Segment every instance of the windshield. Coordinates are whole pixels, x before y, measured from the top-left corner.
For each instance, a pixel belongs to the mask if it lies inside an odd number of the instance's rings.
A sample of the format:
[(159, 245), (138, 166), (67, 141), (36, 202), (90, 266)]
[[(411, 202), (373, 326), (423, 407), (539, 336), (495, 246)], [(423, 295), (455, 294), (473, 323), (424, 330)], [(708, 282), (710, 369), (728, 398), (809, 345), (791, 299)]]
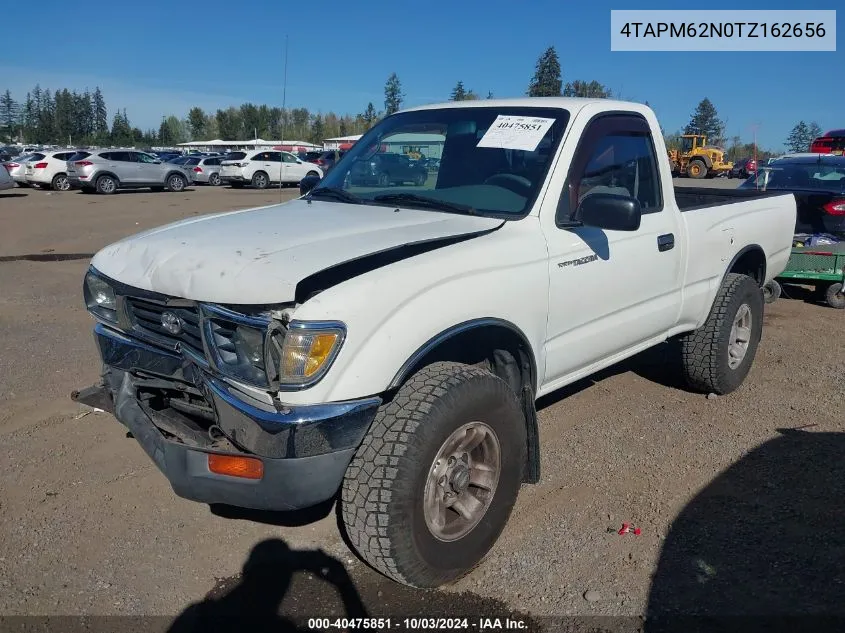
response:
[[(399, 205), (455, 212), (459, 210), (496, 217), (518, 217), (527, 214), (535, 200), (563, 135), (569, 118), (568, 111), (557, 108), (520, 107), (461, 107), (404, 112), (388, 117), (363, 136), (337, 163), (310, 194), (320, 198), (320, 190), (330, 189), (345, 192), (349, 196), (323, 195), (322, 200), (341, 202), (354, 199), (371, 204)], [(428, 159), (436, 159), (440, 167), (432, 170)]]
[(766, 166), (760, 169), (757, 174), (753, 175), (743, 184), (743, 188), (753, 188), (769, 190), (817, 190), (836, 193), (845, 192), (845, 162), (836, 164), (812, 163), (787, 163), (777, 162)]

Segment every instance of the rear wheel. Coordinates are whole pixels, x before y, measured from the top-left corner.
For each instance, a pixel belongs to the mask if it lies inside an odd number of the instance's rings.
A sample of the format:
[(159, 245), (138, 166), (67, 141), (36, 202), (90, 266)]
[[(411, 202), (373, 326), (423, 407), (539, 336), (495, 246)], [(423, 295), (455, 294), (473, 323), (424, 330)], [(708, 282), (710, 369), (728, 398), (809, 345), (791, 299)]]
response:
[(219, 174), (217, 173), (213, 173), (209, 175), (209, 179), (208, 181), (211, 186), (219, 186), (221, 183), (221, 179)]
[(251, 181), (252, 186), (258, 189), (266, 189), (269, 185), (269, 178), (267, 174), (263, 171), (259, 171), (254, 174)]
[(115, 193), (118, 187), (118, 183), (117, 179), (109, 175), (102, 175), (96, 179), (96, 190), (98, 193), (107, 195)]
[(827, 302), (831, 307), (839, 309), (845, 309), (845, 292), (843, 292), (843, 283), (833, 283), (825, 290), (825, 298)]
[(517, 396), (503, 380), (480, 368), (449, 362), (437, 362), (419, 371), (403, 385), (392, 401), (382, 406), (348, 469), (342, 487), (341, 517), (351, 542), (365, 561), (382, 573), (399, 582), (418, 587), (435, 587), (464, 576), (486, 556), (507, 522), (521, 485), (526, 447), (526, 425)]
[(61, 173), (54, 176), (52, 180), (51, 185), (52, 189), (56, 191), (67, 191), (71, 189), (71, 185), (69, 180), (66, 174)]
[(166, 186), (169, 191), (174, 192), (180, 192), (184, 190), (187, 184), (186, 178), (179, 174), (172, 174), (167, 177)]
[(701, 179), (707, 177), (707, 168), (704, 162), (699, 160), (694, 160), (689, 163), (688, 169), (688, 173), (691, 178), (697, 179)]
[(752, 365), (761, 336), (763, 315), (763, 293), (755, 280), (745, 275), (729, 273), (719, 290), (708, 318), (702, 327), (686, 335), (680, 340), (683, 371), (687, 384), (694, 390), (719, 394), (731, 393), (742, 384)]

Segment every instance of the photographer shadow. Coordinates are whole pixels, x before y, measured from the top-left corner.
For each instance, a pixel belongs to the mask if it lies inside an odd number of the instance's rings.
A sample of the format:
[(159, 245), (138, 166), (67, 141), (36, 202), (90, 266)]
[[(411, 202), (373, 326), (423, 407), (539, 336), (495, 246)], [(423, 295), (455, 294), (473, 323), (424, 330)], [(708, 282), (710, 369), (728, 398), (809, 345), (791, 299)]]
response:
[[(294, 576), (298, 572), (305, 572), (335, 587), (342, 602), (346, 618), (368, 618), (367, 611), (356, 588), (342, 563), (335, 558), (319, 550), (303, 551), (292, 551), (282, 539), (267, 539), (257, 544), (252, 550), (234, 588), (219, 585), (200, 602), (189, 606), (171, 623), (168, 633), (233, 633), (243, 631), (284, 633), (310, 630), (304, 625), (280, 614), (282, 603), (291, 586)], [(319, 604), (305, 605), (305, 610), (314, 613)]]

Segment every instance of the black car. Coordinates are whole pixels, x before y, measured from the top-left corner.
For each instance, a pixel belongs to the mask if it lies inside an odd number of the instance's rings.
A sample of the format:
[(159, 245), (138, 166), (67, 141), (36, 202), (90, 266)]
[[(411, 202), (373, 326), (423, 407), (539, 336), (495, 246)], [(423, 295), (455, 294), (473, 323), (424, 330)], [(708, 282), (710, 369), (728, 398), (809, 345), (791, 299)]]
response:
[(428, 169), (422, 161), (414, 161), (405, 155), (393, 153), (376, 154), (368, 161), (363, 161), (356, 163), (350, 173), (351, 185), (376, 185), (384, 187), (394, 184), (402, 184), (409, 182), (420, 187), (426, 183), (428, 176)]
[(300, 152), (297, 157), (304, 162), (308, 162), (315, 163), (323, 154), (323, 152), (317, 151), (309, 151), (305, 152)]
[(768, 191), (789, 192), (794, 194), (797, 204), (797, 212), (796, 233), (829, 233), (845, 235), (845, 156), (833, 155), (818, 155), (789, 157), (776, 160), (760, 169), (739, 186), (739, 189), (759, 189)]

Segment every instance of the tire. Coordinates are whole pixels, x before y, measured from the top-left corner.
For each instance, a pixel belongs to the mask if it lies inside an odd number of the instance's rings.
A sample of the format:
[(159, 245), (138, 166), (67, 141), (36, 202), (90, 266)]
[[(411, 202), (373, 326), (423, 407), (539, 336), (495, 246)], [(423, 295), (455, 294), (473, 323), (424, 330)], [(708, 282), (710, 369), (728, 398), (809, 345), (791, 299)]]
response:
[(317, 176), (319, 176), (319, 174), (317, 171), (311, 170), (313, 171), (309, 171), (306, 175), (306, 177)]
[[(686, 335), (680, 340), (681, 346), (682, 369), (688, 386), (695, 391), (724, 395), (737, 389), (745, 379), (753, 362), (762, 333), (763, 311), (763, 294), (757, 282), (749, 276), (729, 272), (718, 292), (708, 319), (702, 327)], [(737, 334), (733, 327), (741, 308), (747, 309), (750, 320), (744, 346), (738, 346), (745, 351), (738, 362), (728, 359)]]
[(213, 173), (209, 175), (208, 183), (212, 186), (220, 186), (221, 182), (221, 179), (218, 173)]
[(183, 176), (179, 174), (170, 174), (167, 178), (166, 183), (166, 187), (168, 191), (176, 193), (184, 191), (187, 185), (187, 179)]
[(779, 282), (773, 280), (763, 286), (763, 299), (766, 304), (771, 304), (778, 300), (781, 296), (782, 292), (782, 288)]
[(116, 178), (110, 175), (100, 175), (96, 181), (95, 186), (97, 193), (107, 195), (113, 194), (117, 191), (119, 184)]
[(72, 188), (70, 182), (68, 179), (66, 174), (61, 173), (54, 176), (51, 182), (51, 188), (55, 191), (68, 191)]
[[(517, 396), (505, 382), (482, 368), (440, 361), (421, 369), (401, 387), (393, 400), (382, 406), (344, 476), (340, 507), (342, 523), (353, 547), (368, 564), (395, 581), (417, 587), (436, 587), (462, 577), (482, 561), (503, 530), (519, 492), (526, 455), (526, 424)], [(475, 485), (467, 487), (472, 477), (489, 478), (476, 468), (466, 469), (461, 460), (455, 462), (440, 455), (445, 443), (462, 434), (464, 427), (480, 423), (485, 429), (482, 457), (499, 454), (498, 480), (488, 483), (494, 491), (482, 502), (474, 523), (462, 523), (454, 509), (443, 510), (457, 524), (445, 523), (443, 529), (463, 525), (466, 532), (435, 536), (425, 508), (429, 492), (443, 492), (442, 482), (449, 475), (448, 491), (456, 484), (461, 492), (454, 498), (485, 493)], [(434, 476), (436, 467), (444, 474)], [(469, 464), (477, 464), (478, 455)]]
[(420, 174), (415, 178), (414, 183), (416, 186), (424, 186), (427, 180), (427, 176), (424, 174)]
[(251, 180), (252, 186), (258, 189), (266, 189), (270, 184), (268, 175), (262, 171), (257, 171), (253, 176)]
[(707, 168), (704, 162), (700, 160), (694, 160), (689, 163), (687, 170), (688, 175), (692, 178), (697, 179), (701, 179), (706, 178), (707, 174)]
[(390, 176), (386, 173), (380, 173), (378, 177), (377, 184), (382, 187), (386, 187), (390, 186)]
[(825, 292), (825, 301), (832, 307), (838, 309), (845, 309), (845, 293), (843, 293), (843, 284), (837, 282), (828, 286)]

